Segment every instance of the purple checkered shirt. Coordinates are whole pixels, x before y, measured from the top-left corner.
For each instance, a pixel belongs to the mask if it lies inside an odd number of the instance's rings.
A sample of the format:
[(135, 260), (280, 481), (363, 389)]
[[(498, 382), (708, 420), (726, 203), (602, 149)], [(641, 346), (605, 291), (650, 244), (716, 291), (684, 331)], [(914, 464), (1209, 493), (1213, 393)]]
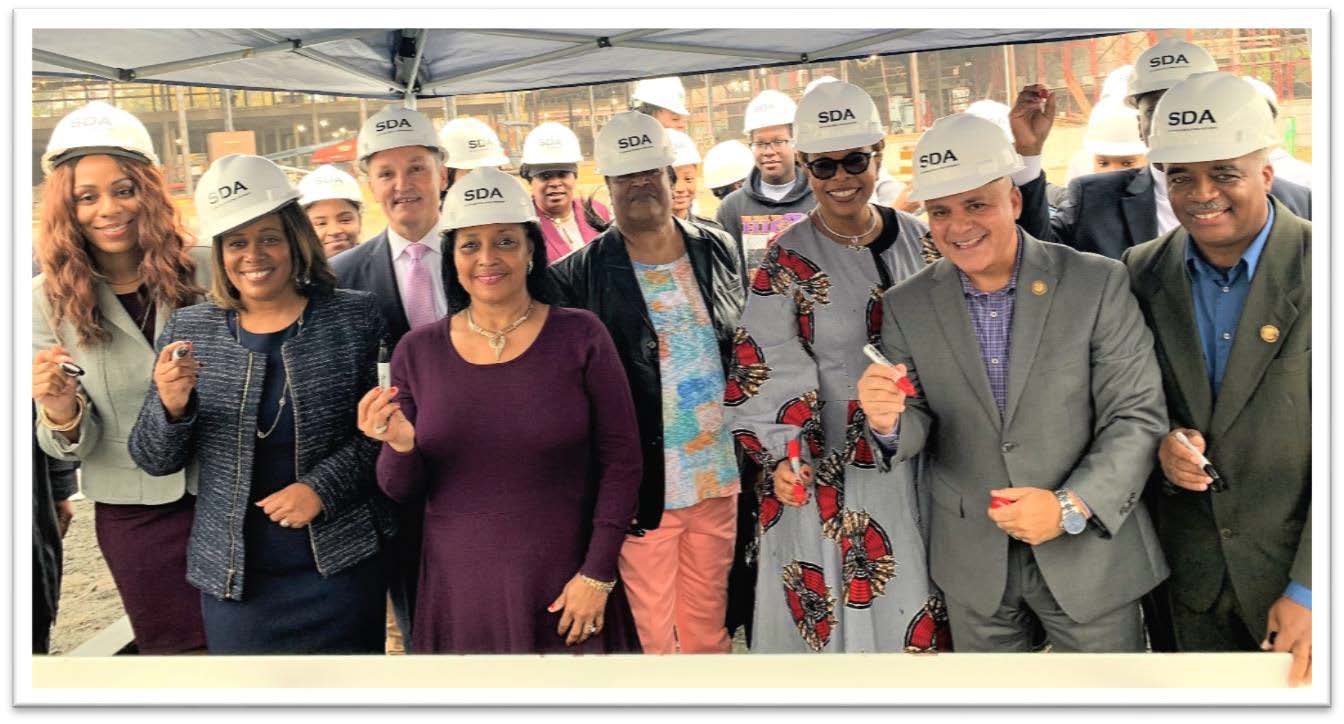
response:
[(1009, 350), (1016, 289), (1020, 267), (1023, 245), (1019, 234), (1017, 255), (1011, 277), (1006, 287), (990, 292), (983, 292), (976, 289), (969, 278), (958, 269), (958, 273), (967, 307), (978, 343), (992, 393), (1002, 418), (1006, 404), (1006, 389), (1009, 372)]

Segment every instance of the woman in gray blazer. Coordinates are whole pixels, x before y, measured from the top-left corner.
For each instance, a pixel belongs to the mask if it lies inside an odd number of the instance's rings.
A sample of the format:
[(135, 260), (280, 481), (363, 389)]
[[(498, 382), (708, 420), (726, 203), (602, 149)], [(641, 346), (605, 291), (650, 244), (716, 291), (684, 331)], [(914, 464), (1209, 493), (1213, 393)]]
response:
[(203, 250), (193, 250), (164, 183), (147, 131), (132, 115), (97, 101), (65, 117), (54, 131), (43, 164), (48, 176), (42, 194), (41, 229), (34, 248), (42, 273), (33, 279), (33, 396), (38, 406), (37, 438), (42, 451), (57, 459), (82, 462), (83, 494), (95, 501), (95, 526), (100, 549), (112, 574), (141, 654), (169, 654), (202, 649), (205, 643), (198, 597), (186, 581), (186, 548), (195, 497), (195, 479), (185, 471), (156, 476), (136, 468), (125, 443), (143, 402), (155, 356), (152, 340), (174, 309), (198, 302), (210, 277)]
[(380, 445), (355, 429), (359, 397), (376, 384), (375, 365), (386, 326), (371, 294), (338, 289), (316, 235), (283, 171), (260, 156), (229, 155), (217, 160), (201, 178), (196, 201), (203, 236), (213, 237), (211, 302), (175, 311), (160, 336), (152, 384), (129, 439), (131, 458), (151, 474), (166, 474), (199, 465), (199, 495), (187, 558), (187, 580), (198, 588), (210, 654), (382, 653), (384, 639), (385, 583), (378, 553), (382, 540), (395, 532), (390, 501), (378, 492), (373, 470)]

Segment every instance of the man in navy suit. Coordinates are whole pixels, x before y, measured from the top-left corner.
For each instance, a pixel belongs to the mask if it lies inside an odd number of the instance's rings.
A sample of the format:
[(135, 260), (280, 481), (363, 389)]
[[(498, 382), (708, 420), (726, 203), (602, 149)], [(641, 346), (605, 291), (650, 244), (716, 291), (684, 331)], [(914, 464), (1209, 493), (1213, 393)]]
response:
[[(448, 312), (442, 276), (440, 194), (447, 186), (447, 171), (434, 127), (427, 116), (407, 107), (389, 106), (368, 119), (358, 135), (357, 150), (360, 166), (368, 177), (370, 189), (388, 220), (390, 226), (372, 238), (330, 259), (339, 287), (372, 292), (376, 297), (388, 326), (388, 345), (392, 348), (409, 329), (439, 320)], [(423, 505), (414, 504), (401, 506), (400, 533), (387, 549), (389, 590), (398, 625), (406, 642), (410, 639), (423, 524)]]
[[(1165, 234), (1179, 226), (1168, 199), (1165, 175), (1159, 163), (1128, 170), (1082, 176), (1071, 181), (1066, 197), (1051, 219), (1046, 196), (1046, 183), (1039, 158), (1055, 116), (1055, 100), (1041, 84), (1023, 88), (1009, 117), (1017, 151), (1023, 156), (1027, 170), (1013, 177), (1024, 199), (1019, 223), (1026, 232), (1040, 239), (1062, 243), (1079, 250), (1093, 252), (1117, 259), (1130, 247)], [(1154, 108), (1167, 89), (1195, 73), (1218, 70), (1211, 56), (1199, 46), (1176, 39), (1163, 39), (1136, 59), (1126, 102), (1139, 111), (1139, 136), (1147, 146)], [(1270, 193), (1301, 218), (1311, 219), (1311, 190), (1276, 177)]]

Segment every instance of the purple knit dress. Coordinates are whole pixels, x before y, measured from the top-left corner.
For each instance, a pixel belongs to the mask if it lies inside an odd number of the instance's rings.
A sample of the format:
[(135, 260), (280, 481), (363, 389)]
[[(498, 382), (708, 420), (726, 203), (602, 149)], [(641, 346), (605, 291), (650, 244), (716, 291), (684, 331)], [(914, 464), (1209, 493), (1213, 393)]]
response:
[(536, 342), (519, 357), (503, 363), (477, 366), (462, 359), (451, 342), (448, 318), (409, 332), (397, 346), (392, 361), (392, 378), (403, 413), (416, 425), (416, 448), (403, 455), (384, 445), (378, 461), (378, 485), (396, 501), (427, 495), (422, 558), (411, 648), (414, 653), (638, 652), (638, 640), (621, 585), (608, 597), (604, 631), (581, 645), (567, 647), (556, 631), (560, 614), (546, 611), (577, 571), (602, 581), (616, 579), (616, 559), (636, 506), (642, 463), (630, 389), (612, 340), (600, 321), (587, 311), (552, 307)]

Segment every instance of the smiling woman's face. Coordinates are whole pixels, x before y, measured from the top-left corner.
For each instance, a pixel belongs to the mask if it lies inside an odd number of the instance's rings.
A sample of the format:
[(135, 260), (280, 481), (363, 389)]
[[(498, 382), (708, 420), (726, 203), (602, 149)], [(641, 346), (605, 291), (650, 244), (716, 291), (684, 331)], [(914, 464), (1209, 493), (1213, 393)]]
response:
[(279, 213), (271, 213), (223, 235), (221, 239), (223, 266), (230, 282), (237, 291), (244, 305), (257, 301), (271, 301), (296, 292), (293, 277), (293, 263), (289, 242)]
[(533, 257), (533, 250), (524, 224), (511, 223), (507, 224), (490, 224), (462, 228), (456, 232), (453, 251), (453, 258), (459, 282), (474, 302), (510, 305), (515, 300), (520, 301), (526, 292), (527, 264)]
[(115, 158), (107, 155), (89, 155), (76, 160), (74, 175), (74, 196), (76, 218), (85, 237), (98, 251), (108, 255), (125, 253), (138, 248), (138, 218), (141, 210), (140, 191), (133, 180), (123, 171)]

